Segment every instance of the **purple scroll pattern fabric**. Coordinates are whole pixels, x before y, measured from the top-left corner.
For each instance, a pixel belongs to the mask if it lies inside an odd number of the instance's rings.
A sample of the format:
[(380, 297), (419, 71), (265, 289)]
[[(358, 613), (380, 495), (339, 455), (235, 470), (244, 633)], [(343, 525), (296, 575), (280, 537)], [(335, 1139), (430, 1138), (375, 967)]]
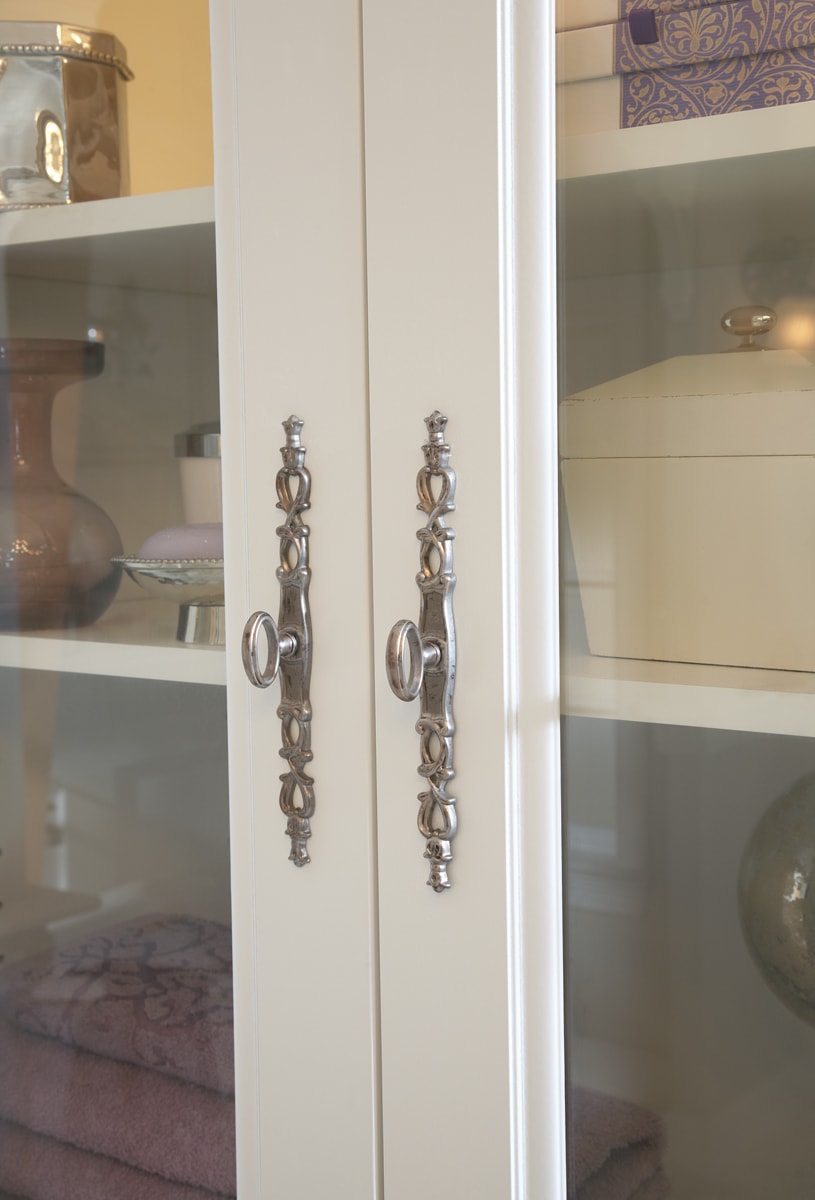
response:
[(234, 1096), (233, 1013), (231, 933), (228, 927), (196, 917), (161, 915), (127, 922), (0, 972), (0, 1015), (19, 1029), (97, 1054), (178, 1078)]
[(729, 0), (726, 2), (656, 14), (657, 41), (638, 45), (632, 38), (627, 19), (617, 22), (615, 41), (615, 73), (624, 74), (702, 63), (712, 64), (729, 59), (737, 59), (815, 46), (815, 4), (810, 0)]
[(624, 75), (621, 81), (621, 128), (628, 128), (815, 100), (815, 46), (802, 49), (726, 60), (709, 64), (695, 64), (678, 68)]

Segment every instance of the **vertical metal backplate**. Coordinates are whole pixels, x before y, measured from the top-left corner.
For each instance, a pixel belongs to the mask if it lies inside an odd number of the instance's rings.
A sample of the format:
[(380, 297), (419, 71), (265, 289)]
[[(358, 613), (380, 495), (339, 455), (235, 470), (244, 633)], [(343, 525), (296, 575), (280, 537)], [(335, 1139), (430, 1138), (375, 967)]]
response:
[(426, 524), (416, 532), (420, 543), (420, 570), (416, 578), (420, 593), (419, 633), (423, 647), (435, 653), (426, 655), (420, 693), (421, 714), (416, 725), (420, 738), (421, 761), (418, 773), (427, 780), (428, 790), (419, 794), (418, 828), (427, 841), (424, 855), (430, 862), (428, 885), (439, 893), (450, 886), (447, 869), (452, 857), (451, 843), (457, 828), (455, 801), (446, 788), (453, 777), (453, 740), (455, 729), (452, 708), (456, 669), (456, 646), (452, 599), (456, 579), (453, 569), (453, 541), (456, 533), (446, 524), (446, 516), (455, 510), (456, 475), (449, 466), (450, 446), (445, 442), (446, 416), (435, 410), (427, 419), (428, 441), (423, 447), (426, 462), (417, 475), (418, 509), (427, 515)]
[(309, 564), (309, 530), (302, 520), (302, 513), (310, 507), (311, 476), (304, 464), (306, 450), (299, 440), (304, 421), (292, 415), (283, 425), (286, 433), (286, 445), (281, 448), (283, 463), (276, 476), (277, 507), (285, 513), (285, 521), (275, 530), (279, 540), (280, 564), (276, 572), (280, 587), (278, 629), (281, 642), (291, 641), (291, 652), (280, 655), (281, 698), (277, 713), (281, 721), (282, 746), (280, 753), (289, 768), (281, 776), (280, 807), (287, 820), (287, 832), (291, 840), (290, 860), (298, 867), (310, 862), (307, 844), (311, 834), (310, 820), (315, 808), (314, 781), (305, 771), (312, 758), (310, 686), (312, 637), (308, 595), (311, 572)]
[(431, 862), (428, 885), (440, 893), (450, 886), (446, 868), (452, 858), (451, 843), (457, 828), (455, 801), (446, 788), (453, 775), (453, 746), (454, 726), (452, 706), (456, 669), (456, 649), (452, 599), (456, 578), (453, 572), (453, 530), (446, 525), (446, 516), (455, 509), (455, 474), (449, 466), (450, 447), (444, 440), (447, 418), (437, 411), (426, 419), (429, 441), (424, 446), (425, 464), (417, 474), (418, 508), (427, 515), (426, 524), (416, 533), (420, 543), (420, 570), (416, 578), (420, 593), (419, 621), (400, 620), (393, 627), (387, 640), (385, 660), (387, 678), (395, 695), (404, 702), (420, 697), (421, 712), (416, 728), (420, 738), (421, 761), (418, 770), (429, 786), (419, 796), (418, 827), (426, 841), (424, 856)]

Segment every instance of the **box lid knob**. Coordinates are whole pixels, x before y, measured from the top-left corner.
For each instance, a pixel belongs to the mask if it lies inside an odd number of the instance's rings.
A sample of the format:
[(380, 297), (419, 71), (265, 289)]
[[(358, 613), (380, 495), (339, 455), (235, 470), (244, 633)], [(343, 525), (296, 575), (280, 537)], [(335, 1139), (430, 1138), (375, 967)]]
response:
[(760, 351), (766, 348), (755, 343), (755, 337), (768, 332), (776, 325), (777, 316), (774, 310), (768, 306), (756, 305), (734, 307), (721, 317), (721, 326), (726, 332), (743, 339), (738, 345), (729, 347), (727, 352)]

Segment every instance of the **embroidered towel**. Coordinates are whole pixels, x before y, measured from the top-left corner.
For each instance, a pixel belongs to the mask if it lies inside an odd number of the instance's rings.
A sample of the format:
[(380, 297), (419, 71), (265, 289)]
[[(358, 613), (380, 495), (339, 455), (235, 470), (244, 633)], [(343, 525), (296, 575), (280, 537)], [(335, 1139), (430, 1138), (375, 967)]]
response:
[(232, 1098), (133, 1064), (115, 1061), (16, 1029), (0, 1020), (0, 1117), (37, 1133), (173, 1181), (232, 1196), (236, 1193), (234, 1102)]
[(227, 926), (191, 916), (155, 915), (113, 926), (101, 932), (0, 971), (0, 1015), (26, 1031), (234, 1095), (233, 1018), (231, 931)]
[(85, 1152), (0, 1120), (0, 1188), (7, 1189), (9, 1194), (32, 1200), (176, 1200), (219, 1200), (215, 1193), (171, 1182), (96, 1154)]

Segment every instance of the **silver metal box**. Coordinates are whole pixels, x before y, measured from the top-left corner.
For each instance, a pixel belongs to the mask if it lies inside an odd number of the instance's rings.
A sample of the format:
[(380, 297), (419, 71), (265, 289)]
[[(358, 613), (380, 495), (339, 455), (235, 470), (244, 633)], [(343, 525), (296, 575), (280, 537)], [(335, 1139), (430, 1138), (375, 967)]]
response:
[(129, 188), (126, 131), (125, 83), (133, 77), (126, 63), (126, 50), (113, 35), (62, 23), (36, 22), (0, 22), (0, 209), (72, 203), (127, 194)]

